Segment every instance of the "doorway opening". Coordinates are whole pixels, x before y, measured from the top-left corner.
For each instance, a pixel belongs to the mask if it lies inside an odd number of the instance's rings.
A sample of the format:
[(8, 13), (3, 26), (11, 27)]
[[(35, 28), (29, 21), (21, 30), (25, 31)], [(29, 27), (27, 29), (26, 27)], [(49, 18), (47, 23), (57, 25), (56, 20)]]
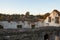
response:
[(49, 35), (47, 34), (44, 35), (44, 40), (48, 40), (49, 39)]

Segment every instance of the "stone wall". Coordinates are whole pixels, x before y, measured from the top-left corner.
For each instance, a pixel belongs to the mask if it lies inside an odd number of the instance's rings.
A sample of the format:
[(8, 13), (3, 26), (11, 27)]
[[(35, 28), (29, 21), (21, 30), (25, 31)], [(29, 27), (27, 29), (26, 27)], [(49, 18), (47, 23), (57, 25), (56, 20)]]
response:
[[(48, 28), (43, 28), (31, 29), (0, 29), (0, 40), (60, 40), (60, 27), (59, 29), (55, 28), (51, 27), (53, 28), (49, 27), (51, 28), (46, 27)], [(48, 35), (48, 36), (47, 37), (47, 35)], [(48, 38), (45, 38), (46, 37)]]

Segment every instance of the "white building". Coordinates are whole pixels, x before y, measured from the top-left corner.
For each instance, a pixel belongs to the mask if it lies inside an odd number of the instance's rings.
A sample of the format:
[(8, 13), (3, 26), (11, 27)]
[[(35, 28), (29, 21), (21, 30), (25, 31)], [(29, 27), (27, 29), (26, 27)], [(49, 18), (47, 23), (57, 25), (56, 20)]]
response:
[[(22, 15), (20, 19), (17, 17), (18, 19), (16, 19), (14, 20), (13, 18), (11, 21), (6, 21), (9, 20), (11, 17), (9, 18), (9, 16), (7, 18), (5, 17), (7, 20), (0, 20), (0, 26), (1, 28), (5, 28), (5, 29), (12, 28), (12, 29), (16, 29), (16, 28), (39, 28), (39, 27), (45, 27), (45, 26), (56, 26), (56, 27), (59, 27), (60, 26), (60, 12), (56, 10), (53, 10), (50, 14), (45, 20), (44, 19), (39, 19), (39, 18), (35, 17), (35, 19), (34, 18), (32, 19), (33, 16), (29, 16), (29, 14), (27, 14), (24, 16)], [(14, 21), (19, 19), (19, 21)], [(30, 17), (31, 19), (29, 19)], [(15, 16), (16, 17), (16, 16)], [(9, 19), (8, 18), (9, 18)]]
[(45, 20), (44, 22), (44, 26), (54, 26), (59, 27), (60, 25), (60, 12), (56, 10), (53, 10), (50, 14)]
[(0, 26), (1, 26), (6, 29), (10, 28), (14, 29), (19, 28), (35, 28), (42, 27), (43, 22), (39, 21), (35, 22), (30, 22), (26, 21), (22, 22), (24, 21), (16, 21), (18, 22), (14, 21), (9, 21), (11, 22), (5, 21), (0, 21)]
[(26, 12), (26, 15), (21, 14), (23, 15), (6, 15), (0, 14), (0, 27), (3, 28), (8, 29), (9, 28), (13, 29), (20, 28), (36, 28), (44, 26), (41, 24), (44, 24), (40, 18), (33, 15), (29, 15), (29, 12)]

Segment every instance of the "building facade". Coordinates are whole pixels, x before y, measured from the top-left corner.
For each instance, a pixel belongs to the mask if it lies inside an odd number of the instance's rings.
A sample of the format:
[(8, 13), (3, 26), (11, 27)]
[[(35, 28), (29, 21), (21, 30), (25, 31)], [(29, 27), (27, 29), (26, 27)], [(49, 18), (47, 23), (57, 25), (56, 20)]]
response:
[(22, 28), (35, 28), (42, 27), (43, 26), (43, 22), (39, 21), (35, 22), (30, 22), (26, 21), (22, 22), (23, 21), (16, 21), (18, 22), (14, 21), (9, 22), (7, 21), (0, 21), (0, 26), (1, 26), (5, 29), (15, 29), (19, 28), (17, 29)]
[(60, 12), (56, 10), (53, 10), (50, 14), (45, 20), (45, 22), (44, 20), (45, 26), (54, 26), (59, 27), (60, 25)]
[[(6, 17), (7, 16), (1, 17), (3, 18), (2, 20), (0, 15), (0, 26), (3, 28), (7, 29), (11, 29), (12, 27), (12, 29), (23, 28), (38, 28), (44, 26), (42, 27), (50, 26), (59, 27), (60, 25), (60, 12), (57, 10), (53, 10), (48, 17), (45, 18), (47, 19), (42, 19), (40, 18), (42, 17), (38, 16), (29, 15), (29, 12), (26, 13), (26, 15), (16, 16), (17, 15), (10, 16), (10, 15)], [(13, 18), (13, 16), (14, 16), (14, 17)]]

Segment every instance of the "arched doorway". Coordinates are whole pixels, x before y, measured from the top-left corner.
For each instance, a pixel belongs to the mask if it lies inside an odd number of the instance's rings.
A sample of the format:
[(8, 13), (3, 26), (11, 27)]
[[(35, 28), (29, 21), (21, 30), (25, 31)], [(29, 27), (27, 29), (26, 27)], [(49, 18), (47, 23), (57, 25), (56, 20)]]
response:
[(49, 35), (47, 34), (44, 35), (44, 40), (48, 40), (49, 39)]

